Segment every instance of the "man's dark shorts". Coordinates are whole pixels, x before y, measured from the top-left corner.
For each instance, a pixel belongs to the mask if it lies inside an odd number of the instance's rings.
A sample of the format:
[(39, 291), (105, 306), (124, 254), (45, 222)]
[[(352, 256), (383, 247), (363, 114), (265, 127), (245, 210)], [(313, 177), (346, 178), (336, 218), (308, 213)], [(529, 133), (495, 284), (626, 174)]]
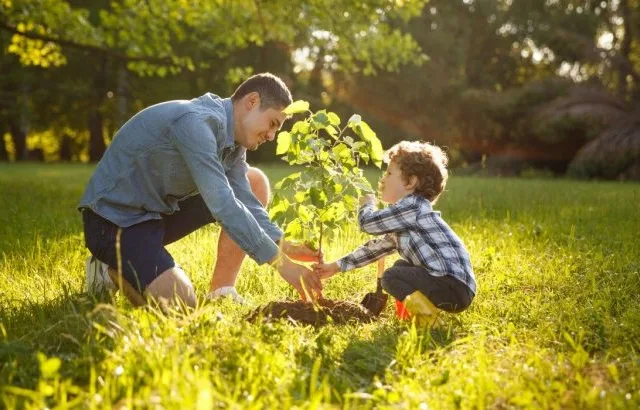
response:
[(149, 284), (163, 272), (177, 265), (165, 246), (186, 236), (203, 226), (216, 221), (199, 194), (183, 200), (179, 204), (180, 210), (170, 215), (163, 215), (161, 219), (147, 221), (125, 228), (121, 228), (88, 209), (82, 209), (85, 239), (85, 244), (94, 257), (115, 269), (121, 266), (123, 277), (142, 294)]

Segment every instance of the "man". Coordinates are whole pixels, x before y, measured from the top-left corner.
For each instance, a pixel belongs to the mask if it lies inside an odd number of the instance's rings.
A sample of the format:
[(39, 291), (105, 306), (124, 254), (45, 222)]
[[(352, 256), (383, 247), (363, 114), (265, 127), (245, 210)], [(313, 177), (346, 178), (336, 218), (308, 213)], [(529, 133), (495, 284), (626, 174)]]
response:
[(134, 305), (142, 305), (150, 298), (162, 303), (179, 300), (191, 307), (197, 303), (191, 280), (175, 262), (164, 246), (212, 222), (218, 222), (223, 229), (219, 239), (217, 261), (211, 283), (210, 298), (228, 294), (241, 301), (233, 286), (245, 253), (260, 264), (267, 263), (275, 267), (283, 278), (303, 295), (305, 290), (313, 296), (320, 296), (321, 284), (308, 268), (293, 262), (289, 257), (309, 261), (320, 259), (320, 255), (303, 246), (296, 246), (283, 240), (281, 230), (269, 220), (265, 207), (269, 193), (268, 179), (259, 171), (246, 165), (246, 149), (254, 150), (267, 141), (272, 141), (286, 118), (282, 110), (292, 102), (290, 91), (278, 77), (266, 73), (253, 76), (240, 85), (231, 97), (224, 99), (210, 93), (192, 100), (170, 101), (152, 106), (136, 114), (118, 131), (92, 176), (79, 205), (82, 212), (86, 245), (93, 255), (87, 263), (87, 286), (96, 288), (109, 283), (109, 279), (117, 285)]

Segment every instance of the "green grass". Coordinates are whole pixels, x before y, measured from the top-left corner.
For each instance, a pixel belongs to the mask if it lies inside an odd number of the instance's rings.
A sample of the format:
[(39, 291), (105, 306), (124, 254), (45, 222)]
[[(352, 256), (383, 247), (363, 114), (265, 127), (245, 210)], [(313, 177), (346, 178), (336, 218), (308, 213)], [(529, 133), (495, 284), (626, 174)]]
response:
[[(576, 181), (452, 178), (437, 208), (468, 245), (479, 284), (479, 294), (469, 310), (459, 315), (446, 315), (446, 329), (426, 332), (396, 320), (390, 305), (377, 323), (315, 329), (284, 322), (260, 325), (247, 323), (243, 318), (253, 307), (274, 300), (292, 298), (294, 294), (271, 269), (245, 261), (238, 283), (239, 292), (249, 297), (249, 306), (239, 307), (227, 302), (203, 305), (190, 315), (166, 317), (151, 309), (133, 309), (119, 296), (113, 304), (92, 300), (83, 294), (85, 252), (79, 214), (74, 209), (93, 167), (80, 165), (0, 165), (0, 407), (161, 408), (210, 408), (214, 407), (271, 408), (383, 407), (447, 409), (452, 408), (636, 408), (640, 407), (640, 212), (640, 185)], [(212, 225), (169, 247), (172, 253), (194, 280), (199, 296), (204, 296), (214, 261), (217, 228)], [(374, 287), (375, 267), (370, 267), (338, 276), (326, 283), (326, 297), (357, 302)], [(327, 249), (328, 259), (336, 258), (364, 239), (356, 230), (345, 233)], [(286, 168), (269, 166), (266, 173), (281, 176), (289, 172)]]

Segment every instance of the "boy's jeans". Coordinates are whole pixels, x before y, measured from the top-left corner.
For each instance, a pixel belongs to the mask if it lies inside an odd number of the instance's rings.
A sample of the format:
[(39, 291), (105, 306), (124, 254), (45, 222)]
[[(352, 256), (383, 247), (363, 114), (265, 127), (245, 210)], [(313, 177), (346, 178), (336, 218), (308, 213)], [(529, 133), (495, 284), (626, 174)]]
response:
[(395, 298), (400, 301), (404, 300), (407, 296), (416, 291), (420, 291), (438, 308), (448, 312), (460, 312), (466, 309), (472, 302), (474, 295), (466, 285), (458, 280), (450, 276), (433, 276), (426, 268), (415, 266), (404, 260), (398, 260), (393, 266), (385, 271), (382, 277), (382, 285), (385, 290)]

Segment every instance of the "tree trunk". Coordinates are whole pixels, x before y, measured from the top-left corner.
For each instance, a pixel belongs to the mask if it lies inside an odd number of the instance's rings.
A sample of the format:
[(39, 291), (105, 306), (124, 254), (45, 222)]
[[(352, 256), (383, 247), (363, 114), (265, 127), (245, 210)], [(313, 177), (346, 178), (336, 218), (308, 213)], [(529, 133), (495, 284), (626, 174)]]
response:
[(90, 134), (89, 149), (90, 162), (98, 162), (102, 157), (106, 149), (106, 145), (104, 140), (103, 121), (103, 116), (101, 110), (102, 104), (106, 94), (107, 72), (107, 58), (104, 54), (101, 58), (101, 63), (98, 67), (94, 75), (93, 88), (91, 99), (92, 103), (92, 110), (89, 114), (88, 122), (88, 126)]
[(26, 131), (21, 127), (20, 122), (13, 118), (10, 122), (10, 130), (13, 143), (15, 151), (15, 161), (24, 161), (27, 159), (26, 138)]
[[(623, 27), (624, 31), (623, 35), (623, 39), (620, 50), (621, 57), (629, 60), (631, 49), (632, 40), (631, 23), (631, 15), (627, 0), (620, 0), (619, 9), (620, 7), (620, 13), (623, 19)], [(630, 73), (626, 66), (620, 66), (619, 71), (618, 94), (621, 98), (627, 99), (629, 88), (627, 83), (627, 79)]]
[(9, 158), (4, 136), (5, 132), (4, 125), (4, 124), (0, 125), (0, 161), (8, 161)]
[(72, 159), (72, 140), (70, 136), (65, 133), (62, 137), (59, 152), (59, 160), (61, 161), (70, 162)]
[(102, 157), (106, 149), (103, 133), (103, 122), (102, 115), (97, 107), (90, 114), (88, 124), (90, 135), (89, 157), (91, 162), (98, 162)]
[(114, 129), (117, 130), (126, 122), (128, 118), (129, 101), (128, 94), (129, 96), (128, 83), (128, 71), (125, 63), (120, 63), (117, 68), (118, 72), (117, 89), (116, 93), (117, 103), (117, 113), (116, 124), (114, 124)]

